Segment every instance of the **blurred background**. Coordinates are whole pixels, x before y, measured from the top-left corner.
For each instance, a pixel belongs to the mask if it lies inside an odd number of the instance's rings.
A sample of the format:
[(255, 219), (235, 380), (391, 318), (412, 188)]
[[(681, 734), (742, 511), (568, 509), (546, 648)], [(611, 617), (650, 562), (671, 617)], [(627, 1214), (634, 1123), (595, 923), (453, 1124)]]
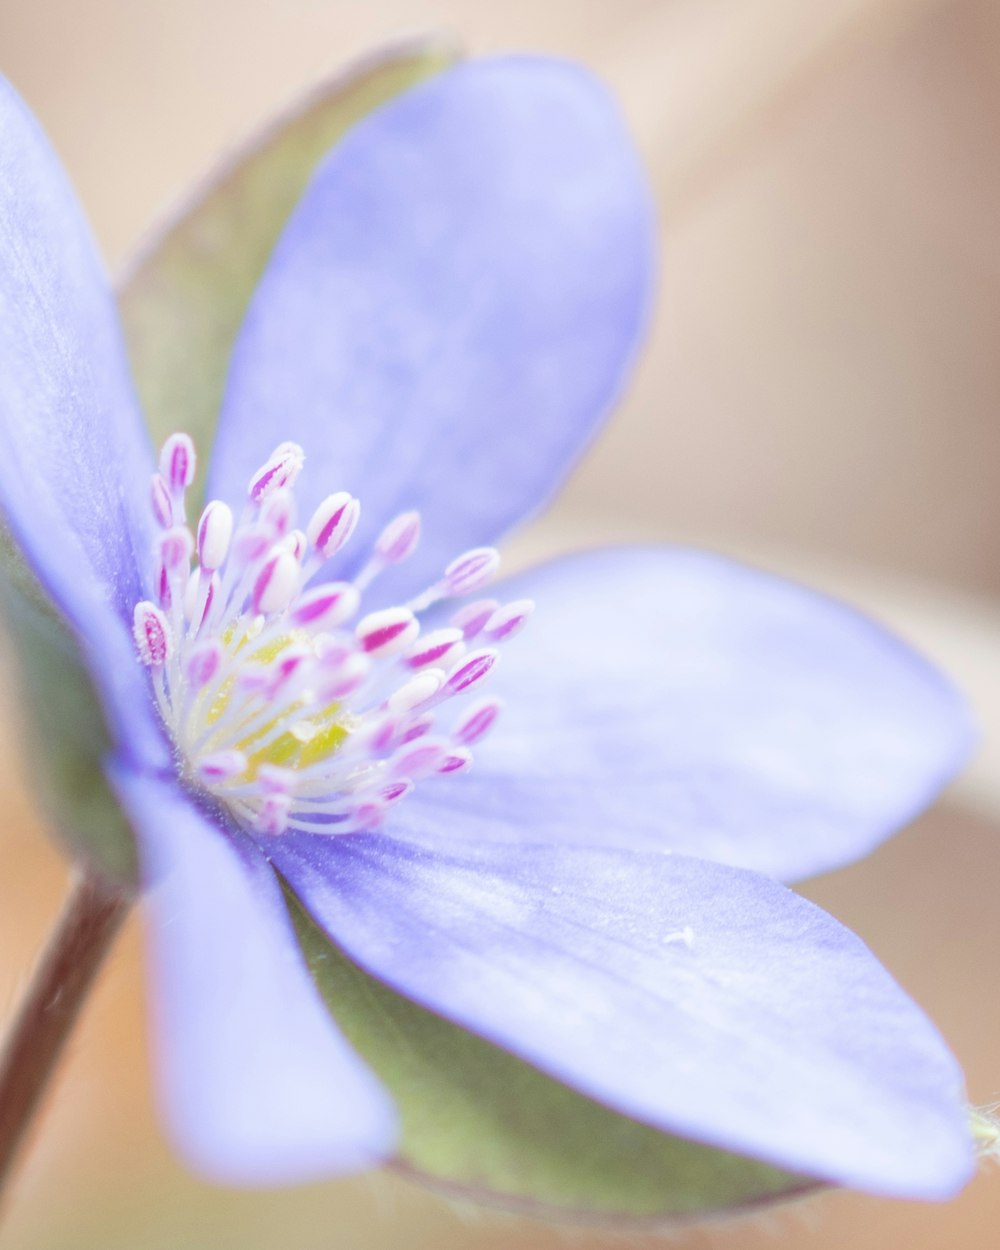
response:
[[(648, 353), (623, 408), (552, 513), (513, 545), (515, 562), (596, 539), (649, 537), (689, 541), (729, 551), (850, 597), (914, 640), (956, 676), (978, 708), (986, 743), (969, 774), (934, 811), (862, 865), (807, 885), (804, 890), (860, 933), (939, 1023), (965, 1064), (974, 1100), (1000, 1099), (1000, 915), (994, 901), (1000, 872), (1000, 394), (1000, 7), (992, 0), (514, 0), (89, 0), (0, 0), (0, 64), (42, 119), (76, 182), (112, 269), (118, 267), (154, 217), (228, 147), (330, 70), (392, 36), (428, 30), (451, 32), (471, 50), (538, 49), (585, 60), (617, 91), (656, 187), (662, 234), (663, 294)], [(456, 1208), (390, 1174), (271, 1195), (215, 1191), (188, 1176), (163, 1144), (149, 1101), (138, 929), (133, 920), (109, 963), (16, 1184), (0, 1245), (21, 1250), (257, 1250), (264, 1247), (490, 1250), (604, 1245), (603, 1237)], [(945, 1248), (980, 1242), (1000, 1220), (1000, 1171), (987, 1168), (960, 1201), (939, 1208), (834, 1194), (748, 1221), (674, 1234), (674, 1247)], [(9, 750), (0, 755), (7, 824), (0, 888), (0, 1007), (12, 1005), (64, 889), (67, 868), (46, 839)]]

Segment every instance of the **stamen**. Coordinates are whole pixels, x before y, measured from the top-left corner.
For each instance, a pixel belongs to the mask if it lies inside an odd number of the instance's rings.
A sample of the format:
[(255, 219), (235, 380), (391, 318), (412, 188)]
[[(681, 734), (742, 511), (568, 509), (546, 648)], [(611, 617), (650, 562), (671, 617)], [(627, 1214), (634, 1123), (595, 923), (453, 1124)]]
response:
[(321, 503), (314, 513), (306, 532), (308, 544), (316, 550), (324, 560), (330, 558), (345, 545), (356, 527), (360, 516), (360, 503), (345, 491), (329, 496)]
[(292, 798), (286, 794), (268, 794), (260, 805), (254, 823), (254, 828), (260, 833), (273, 836), (284, 832), (287, 827)]
[(468, 771), (472, 766), (472, 753), (464, 747), (458, 747), (448, 754), (437, 768), (438, 774), (449, 775)]
[(198, 764), (196, 770), (198, 777), (207, 785), (227, 781), (242, 775), (248, 766), (246, 756), (238, 750), (228, 749), (203, 758)]
[(483, 588), (493, 580), (499, 567), (500, 557), (495, 548), (485, 547), (472, 550), (457, 558), (446, 567), (442, 585), (442, 597), (460, 596), (474, 593)]
[(176, 500), (181, 497), (194, 480), (196, 468), (196, 456), (193, 442), (187, 434), (173, 434), (165, 443), (161, 453), (159, 464), (160, 474), (168, 489), (171, 499)]
[(280, 550), (265, 563), (255, 582), (252, 594), (252, 603), (255, 612), (267, 614), (281, 611), (289, 605), (296, 591), (299, 579), (300, 567), (296, 557), (289, 552)]
[(419, 624), (412, 612), (405, 608), (390, 608), (372, 613), (361, 620), (356, 628), (356, 636), (366, 652), (373, 657), (382, 658), (403, 651), (416, 637), (419, 631)]
[(183, 665), (184, 677), (195, 692), (202, 690), (212, 682), (217, 675), (223, 663), (223, 651), (220, 643), (216, 639), (194, 647), (186, 656)]
[(183, 527), (178, 526), (170, 529), (160, 538), (160, 554), (163, 565), (171, 574), (189, 570), (194, 544), (190, 531)]
[(417, 744), (406, 749), (398, 754), (392, 762), (392, 775), (415, 781), (434, 773), (448, 756), (448, 750), (442, 742), (422, 740)]
[(530, 600), (518, 600), (497, 609), (488, 620), (482, 630), (483, 636), (492, 642), (506, 641), (519, 633), (527, 622), (534, 610), (534, 603)]
[(408, 558), (414, 551), (418, 545), (421, 527), (420, 513), (410, 511), (402, 514), (394, 519), (383, 531), (375, 545), (376, 556), (386, 564), (397, 564)]
[(227, 556), (232, 535), (234, 521), (231, 509), (223, 502), (217, 500), (209, 503), (204, 510), (200, 519), (197, 532), (197, 546), (199, 559), (202, 569), (212, 572), (221, 567)]
[(167, 661), (170, 651), (170, 629), (166, 618), (161, 610), (148, 601), (143, 601), (135, 605), (133, 631), (140, 660), (146, 667), (162, 667)]
[(305, 456), (300, 446), (292, 442), (286, 442), (279, 445), (265, 464), (254, 474), (248, 486), (248, 496), (251, 502), (259, 505), (276, 491), (293, 486), (303, 468)]
[(471, 746), (482, 739), (495, 724), (503, 705), (497, 700), (485, 699), (471, 706), (459, 722), (453, 733), (455, 739), (460, 745)]
[(151, 480), (151, 503), (153, 513), (158, 525), (163, 529), (168, 529), (173, 523), (173, 510), (169, 490), (161, 474), (154, 474)]
[(408, 606), (415, 611), (420, 611), (443, 599), (467, 595), (481, 589), (493, 579), (499, 566), (499, 553), (493, 548), (482, 547), (470, 550), (450, 563), (445, 569), (443, 577), (411, 601)]
[[(158, 529), (153, 575), (157, 602), (141, 601), (133, 612), (138, 659), (149, 668), (157, 705), (176, 746), (179, 767), (186, 781), (222, 802), (236, 822), (257, 836), (277, 836), (289, 829), (317, 835), (357, 834), (380, 827), (418, 783), (467, 771), (472, 762), (471, 748), (494, 726), (501, 704), (486, 698), (459, 712), (450, 733), (438, 723), (442, 705), (478, 690), (495, 667), (500, 645), (522, 628), (532, 610), (529, 601), (480, 600), (457, 610), (450, 623), (421, 636), (420, 612), (442, 599), (475, 592), (495, 575), (499, 558), (492, 548), (474, 548), (450, 563), (437, 581), (410, 603), (361, 614), (363, 591), (383, 570), (413, 556), (420, 537), (420, 516), (412, 511), (396, 517), (383, 529), (354, 580), (314, 581), (356, 530), (361, 504), (347, 492), (330, 493), (312, 514), (304, 532), (297, 528), (293, 486), (304, 465), (303, 451), (294, 443), (282, 443), (249, 481), (247, 503), (239, 520), (221, 499), (207, 503), (193, 535), (185, 523), (184, 496), (195, 475), (195, 452), (188, 436), (175, 434), (165, 445), (151, 487), (151, 507)], [(465, 654), (471, 641), (491, 644)]]
[(445, 674), (442, 670), (432, 669), (416, 675), (393, 692), (387, 701), (389, 709), (397, 712), (410, 711), (425, 703), (439, 692), (445, 681)]
[(355, 578), (355, 584), (361, 590), (366, 589), (386, 568), (404, 561), (413, 553), (418, 544), (421, 525), (419, 513), (407, 512), (397, 517), (386, 526), (376, 541), (372, 557)]
[(352, 584), (343, 582), (324, 585), (301, 594), (289, 614), (293, 626), (317, 630), (330, 630), (350, 619), (356, 613), (361, 601), (361, 595)]
[(500, 656), (495, 650), (483, 650), (473, 654), (458, 664), (448, 676), (444, 689), (448, 695), (464, 693), (480, 685), (488, 675)]
[(260, 519), (262, 526), (270, 530), (275, 540), (284, 538), (292, 528), (295, 514), (294, 499), (290, 490), (286, 488), (280, 488), (268, 493), (260, 509)]
[(424, 636), (412, 649), (406, 660), (408, 666), (415, 669), (433, 664), (438, 665), (450, 660), (455, 660), (463, 649), (464, 637), (462, 631), (456, 628), (442, 628)]
[(499, 606), (498, 601), (489, 599), (476, 601), (463, 606), (451, 618), (452, 625), (461, 630), (466, 641), (471, 641), (480, 634)]

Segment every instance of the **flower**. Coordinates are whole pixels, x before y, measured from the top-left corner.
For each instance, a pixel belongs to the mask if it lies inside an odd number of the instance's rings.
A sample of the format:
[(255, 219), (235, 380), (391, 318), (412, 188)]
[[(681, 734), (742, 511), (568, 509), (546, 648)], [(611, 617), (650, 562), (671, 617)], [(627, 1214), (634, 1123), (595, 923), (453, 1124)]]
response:
[[(196, 540), (183, 512), (195, 448), (182, 434), (167, 442), (157, 472), (130, 385), (116, 314), (76, 204), (37, 126), (9, 87), (0, 97), (0, 500), (12, 538), (78, 641), (113, 737), (104, 768), (135, 830), (145, 882), (165, 1115), (187, 1156), (212, 1176), (243, 1183), (296, 1181), (391, 1158), (400, 1132), (393, 1099), (333, 1022), (305, 966), (281, 883), (337, 946), (379, 982), (600, 1104), (642, 1124), (819, 1180), (904, 1196), (947, 1197), (967, 1179), (972, 1155), (958, 1069), (936, 1031), (854, 936), (779, 883), (862, 855), (927, 803), (964, 758), (970, 737), (963, 705), (945, 681), (905, 647), (840, 605), (718, 557), (673, 549), (611, 550), (566, 558), (497, 586), (500, 605), (460, 612), (439, 602), (493, 571), (495, 538), (542, 505), (618, 394), (650, 305), (652, 225), (644, 182), (613, 106), (583, 71), (555, 61), (515, 56), (458, 66), (370, 115), (325, 160), (288, 223), (249, 308), (233, 356)], [(499, 667), (491, 644), (526, 616), (529, 599), (540, 608)], [(489, 677), (492, 700), (451, 716), (450, 709)], [(333, 836), (300, 815), (314, 799)], [(491, 728), (470, 773), (467, 748)], [(432, 732), (436, 755), (409, 758)]]

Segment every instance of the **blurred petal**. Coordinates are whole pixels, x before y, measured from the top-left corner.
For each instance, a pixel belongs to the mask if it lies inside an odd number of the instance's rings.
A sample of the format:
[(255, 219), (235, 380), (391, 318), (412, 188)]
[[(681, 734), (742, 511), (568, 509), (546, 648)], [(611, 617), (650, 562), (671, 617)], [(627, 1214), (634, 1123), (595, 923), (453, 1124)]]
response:
[(521, 639), (510, 645), (490, 690), (507, 700), (495, 733), (477, 749), (476, 770), (451, 786), (421, 787), (398, 812), (394, 833), (438, 846), (445, 839), (554, 841), (679, 851), (794, 880), (862, 857), (926, 806), (966, 760), (973, 740), (967, 709), (948, 681), (913, 651), (869, 620), (824, 596), (717, 556), (680, 549), (611, 549), (565, 558), (519, 576), (496, 589), (508, 599), (533, 597), (539, 606)]
[(387, 1094), (335, 1028), (307, 972), (278, 884), (260, 852), (244, 839), (229, 839), (171, 783), (122, 772), (112, 780), (134, 820), (149, 888), (146, 904), (152, 965), (152, 1005), (160, 1053), (162, 1110), (181, 1148), (200, 1170), (222, 1182), (241, 1184), (285, 1184), (372, 1166), (391, 1154), (395, 1143), (395, 1113)]
[(15, 550), (3, 552), (9, 577), (35, 599), (39, 598), (32, 574), (76, 630), (124, 750), (148, 760), (166, 757), (162, 736), (151, 715), (144, 676), (136, 662), (126, 622), (143, 589), (140, 568), (149, 544), (146, 487), (151, 466), (147, 441), (130, 387), (115, 311), (92, 241), (65, 175), (33, 118), (8, 84), (0, 82), (0, 512), (31, 571), (24, 569)]
[(959, 1071), (936, 1031), (857, 939), (820, 910), (764, 876), (684, 857), (559, 847), (468, 847), (463, 856), (437, 853), (370, 834), (362, 837), (276, 839), (275, 861), (313, 916), (349, 957), (397, 991), (501, 1046), (589, 1096), (644, 1123), (831, 1182), (901, 1197), (948, 1198), (969, 1178), (972, 1160)]
[(86, 588), (88, 570), (97, 577), (105, 597), (130, 621), (132, 604), (143, 595), (139, 570), (146, 562), (150, 529), (147, 489), (152, 459), (130, 383), (114, 304), (81, 212), (61, 167), (33, 118), (8, 84), (0, 83), (0, 360), (0, 487), (4, 514), (45, 588), (72, 619), (79, 599), (90, 601)]
[(628, 137), (608, 93), (578, 67), (539, 58), (503, 58), (462, 65), (400, 97), (358, 125), (322, 166), (280, 240), (237, 341), (209, 479), (209, 494), (238, 500), (254, 470), (281, 439), (299, 440), (310, 459), (298, 489), (307, 511), (331, 490), (348, 489), (363, 499), (363, 521), (350, 549), (356, 563), (393, 513), (419, 507), (425, 521), (420, 550), (404, 569), (387, 576), (379, 595), (402, 594), (431, 579), (463, 548), (489, 543), (548, 499), (618, 394), (641, 332), (651, 281), (652, 223), (646, 188)]

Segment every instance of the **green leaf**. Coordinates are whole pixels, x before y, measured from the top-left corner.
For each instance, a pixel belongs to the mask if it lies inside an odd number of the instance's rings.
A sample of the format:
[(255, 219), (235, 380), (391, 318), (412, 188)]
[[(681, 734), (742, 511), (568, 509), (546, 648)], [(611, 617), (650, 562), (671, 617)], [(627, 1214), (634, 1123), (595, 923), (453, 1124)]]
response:
[(231, 347), (251, 296), (283, 226), (319, 160), (351, 126), (382, 103), (454, 62), (456, 51), (436, 40), (406, 42), (382, 51), (321, 88), (291, 114), (277, 122), (217, 175), (203, 194), (154, 239), (121, 285), (120, 306), (139, 393), (156, 446), (178, 428), (190, 433), (205, 458), (214, 434)]
[(115, 881), (131, 886), (136, 878), (136, 855), (131, 831), (104, 777), (101, 763), (112, 745), (103, 712), (75, 639), (7, 537), (0, 551), (0, 608), (18, 685), (26, 750), (23, 754), (48, 822), (74, 857), (82, 856), (94, 868)]
[(815, 1188), (816, 1181), (782, 1172), (762, 1163), (662, 1133), (617, 1114), (569, 1089), (513, 1056), (412, 1003), (361, 971), (329, 942), (290, 895), (290, 905), (304, 951), (322, 993), (343, 1032), (388, 1088), (401, 1114), (403, 1133), (398, 1164), (403, 1170), (456, 1196), (561, 1219), (620, 1223), (679, 1220), (759, 1205)]

